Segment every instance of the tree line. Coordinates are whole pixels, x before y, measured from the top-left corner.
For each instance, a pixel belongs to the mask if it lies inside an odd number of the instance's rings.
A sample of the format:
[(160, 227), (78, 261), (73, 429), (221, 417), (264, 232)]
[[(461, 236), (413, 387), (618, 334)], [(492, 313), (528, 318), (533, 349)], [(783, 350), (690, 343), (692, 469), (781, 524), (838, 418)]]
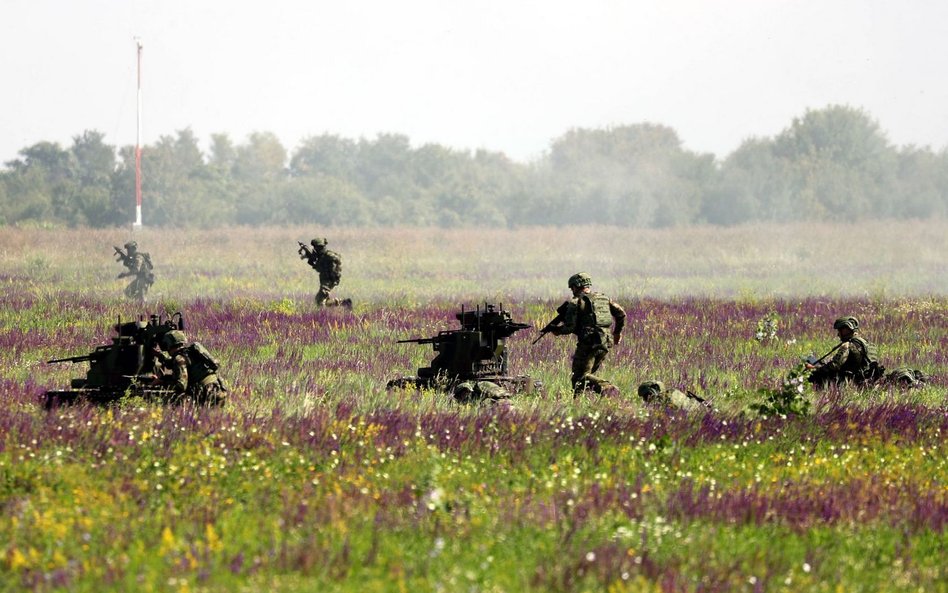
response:
[[(663, 227), (702, 223), (728, 225), (759, 221), (888, 219), (943, 217), (948, 211), (948, 150), (891, 145), (875, 120), (861, 109), (837, 105), (806, 112), (775, 137), (748, 139), (725, 159), (684, 149), (678, 134), (668, 126), (645, 123), (601, 129), (573, 129), (553, 141), (542, 158), (521, 164), (498, 152), (455, 150), (431, 143), (414, 149), (407, 136), (392, 133), (358, 141), (328, 134), (306, 138), (291, 155), (272, 132), (254, 133), (238, 145), (227, 134), (213, 134), (206, 154), (189, 128), (142, 147), (142, 184), (144, 221), (147, 226), (211, 227), (220, 225), (305, 224), (360, 226), (501, 226), (606, 224), (633, 227)], [(135, 150), (131, 145), (117, 149), (99, 131), (84, 131), (66, 148), (52, 142), (40, 142), (23, 149), (0, 170), (0, 225), (39, 224), (102, 227), (129, 225), (135, 217)]]

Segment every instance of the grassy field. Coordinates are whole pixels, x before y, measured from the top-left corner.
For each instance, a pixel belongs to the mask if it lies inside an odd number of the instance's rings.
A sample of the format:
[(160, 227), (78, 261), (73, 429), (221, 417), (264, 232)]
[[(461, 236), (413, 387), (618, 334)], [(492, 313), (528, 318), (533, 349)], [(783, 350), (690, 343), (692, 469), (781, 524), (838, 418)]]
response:
[[(231, 229), (197, 233), (0, 229), (0, 591), (881, 591), (943, 591), (948, 517), (948, 381), (948, 223), (907, 223), (645, 231), (610, 228), (495, 230)], [(623, 391), (619, 398), (572, 397), (568, 384), (572, 339), (548, 336), (533, 346), (534, 330), (521, 331), (508, 341), (511, 368), (543, 382), (541, 392), (493, 405), (461, 406), (439, 392), (385, 391), (385, 381), (427, 365), (431, 346), (395, 343), (457, 327), (453, 313), (462, 306), (501, 302), (516, 319), (540, 328), (567, 295), (566, 278), (582, 269), (629, 314), (625, 341), (611, 352), (603, 373)], [(190, 335), (219, 355), (230, 390), (224, 409), (164, 408), (133, 400), (109, 409), (81, 406), (42, 411), (41, 394), (85, 373), (83, 365), (48, 365), (46, 359), (84, 353), (109, 340), (115, 319), (183, 311)], [(813, 411), (809, 416), (762, 417), (747, 411), (807, 353), (823, 354), (836, 343), (831, 320), (843, 314), (856, 315), (887, 366), (923, 368), (933, 379), (924, 389), (806, 392)], [(345, 262), (338, 296), (354, 298), (354, 310), (315, 310), (316, 275), (295, 255), (296, 241), (324, 235)], [(132, 238), (154, 258), (157, 280), (147, 304), (126, 303), (111, 248)], [(714, 411), (695, 413), (646, 406), (633, 395), (636, 384), (652, 377), (711, 399)], [(757, 339), (758, 323), (776, 319), (775, 335)]]

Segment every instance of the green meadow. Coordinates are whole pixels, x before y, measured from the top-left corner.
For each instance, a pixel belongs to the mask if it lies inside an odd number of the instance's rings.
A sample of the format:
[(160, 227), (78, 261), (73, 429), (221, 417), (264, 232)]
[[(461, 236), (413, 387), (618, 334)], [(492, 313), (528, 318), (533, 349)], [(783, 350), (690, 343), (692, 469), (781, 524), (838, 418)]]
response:
[[(943, 591), (948, 519), (948, 382), (948, 222), (830, 223), (645, 230), (599, 227), (484, 229), (231, 228), (203, 231), (1, 228), (0, 236), (0, 591), (656, 591)], [(188, 335), (217, 354), (230, 392), (223, 408), (165, 407), (132, 398), (108, 408), (81, 405), (43, 410), (43, 394), (85, 374), (85, 364), (46, 364), (48, 359), (83, 354), (109, 341), (116, 321), (181, 311)], [(386, 381), (425, 366), (434, 354), (430, 346), (396, 343), (457, 327), (457, 310), (499, 304), (531, 327), (508, 339), (511, 369), (541, 382), (539, 391), (493, 404), (461, 405), (437, 391), (385, 390)], [(890, 386), (800, 391), (809, 414), (759, 414), (749, 407), (782, 387), (785, 376), (806, 354), (822, 355), (836, 343), (832, 320), (854, 314), (888, 368), (915, 367), (929, 375), (928, 385), (909, 390)], [(629, 314), (623, 342), (612, 350), (601, 372), (622, 390), (619, 397), (573, 396), (568, 385), (572, 337), (534, 337), (568, 295), (567, 277), (583, 270)], [(354, 309), (315, 309), (316, 275), (296, 254), (297, 242), (324, 236), (343, 259), (343, 278), (334, 295), (353, 298)], [(144, 304), (124, 300), (112, 247), (132, 239), (155, 261), (156, 281)], [(634, 388), (648, 378), (697, 393), (712, 405), (694, 413), (643, 404)]]

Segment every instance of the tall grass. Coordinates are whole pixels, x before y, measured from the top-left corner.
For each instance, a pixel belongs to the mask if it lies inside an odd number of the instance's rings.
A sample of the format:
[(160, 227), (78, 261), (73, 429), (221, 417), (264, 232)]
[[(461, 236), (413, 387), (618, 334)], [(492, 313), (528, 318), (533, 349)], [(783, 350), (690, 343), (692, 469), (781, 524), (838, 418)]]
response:
[[(133, 236), (117, 232), (0, 230), (0, 547), (0, 590), (60, 591), (315, 591), (737, 591), (940, 590), (948, 519), (948, 399), (948, 300), (945, 282), (945, 224), (919, 224), (633, 231), (607, 228), (436, 231), (411, 229), (234, 229), (197, 234), (143, 231), (133, 235), (158, 264), (155, 290), (145, 305), (123, 301), (110, 248)], [(437, 391), (385, 391), (385, 381), (428, 364), (431, 346), (395, 343), (457, 326), (453, 315), (459, 306), (501, 301), (516, 319), (540, 328), (566, 296), (565, 279), (583, 269), (629, 313), (625, 340), (610, 353), (602, 373), (622, 389), (619, 398), (573, 397), (568, 384), (572, 340), (520, 331), (508, 341), (511, 370), (543, 381), (543, 390), (493, 405), (461, 406)], [(116, 319), (182, 310), (191, 335), (216, 353), (231, 389), (224, 408), (163, 407), (134, 400), (106, 409), (82, 406), (43, 411), (41, 394), (85, 373), (83, 365), (48, 365), (48, 358), (82, 353), (107, 342)], [(854, 313), (888, 366), (915, 366), (932, 374), (931, 384), (918, 390), (844, 388), (814, 394), (811, 416), (763, 418), (745, 412), (760, 387), (775, 387), (800, 356), (833, 346), (832, 319)], [(339, 295), (355, 298), (355, 310), (314, 309), (315, 275), (295, 256), (295, 240), (325, 235), (345, 259)], [(650, 377), (712, 399), (714, 411), (694, 413), (646, 406), (634, 396), (635, 385)], [(771, 336), (754, 336), (763, 318), (777, 321)]]

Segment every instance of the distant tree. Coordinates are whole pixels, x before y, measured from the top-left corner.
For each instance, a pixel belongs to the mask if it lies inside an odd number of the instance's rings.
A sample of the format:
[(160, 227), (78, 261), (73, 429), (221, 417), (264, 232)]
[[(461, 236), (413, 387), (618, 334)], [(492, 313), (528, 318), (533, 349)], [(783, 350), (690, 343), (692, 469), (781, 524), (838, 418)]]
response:
[(285, 224), (311, 223), (321, 225), (370, 225), (374, 223), (372, 209), (368, 202), (354, 185), (327, 174), (290, 180), (284, 184), (274, 203), (279, 205), (279, 212), (274, 213), (277, 222)]
[(5, 163), (10, 170), (5, 175), (7, 189), (11, 202), (7, 215), (10, 222), (18, 222), (27, 220), (48, 221), (66, 223), (70, 223), (71, 205), (67, 197), (74, 193), (76, 164), (74, 155), (69, 151), (63, 149), (58, 143), (40, 142), (18, 152), (21, 158)]
[(795, 200), (786, 160), (776, 157), (773, 140), (752, 138), (745, 141), (722, 164), (710, 188), (703, 210), (704, 220), (714, 224), (737, 224), (754, 221), (787, 221), (801, 218), (806, 214)]
[(898, 170), (897, 174), (898, 200), (884, 213), (896, 218), (922, 218), (934, 216), (944, 217), (948, 212), (948, 150), (937, 154), (928, 149), (909, 146), (901, 150), (898, 157)]
[(355, 182), (364, 196), (369, 200), (375, 202), (390, 196), (398, 200), (407, 199), (411, 200), (417, 196), (416, 188), (412, 178), (412, 162), (413, 156), (408, 137), (400, 134), (380, 134), (374, 141), (360, 140), (358, 147), (358, 165), (355, 174)]
[(210, 154), (208, 161), (208, 168), (222, 177), (230, 177), (234, 166), (236, 162), (237, 154), (235, 146), (227, 134), (211, 134)]
[(877, 212), (888, 209), (888, 202), (891, 198), (898, 154), (889, 144), (876, 122), (861, 110), (846, 106), (831, 106), (820, 110), (808, 110), (802, 118), (795, 118), (790, 127), (777, 136), (774, 149), (775, 155), (786, 162), (797, 204), (811, 218), (817, 219), (832, 216), (844, 216), (851, 219), (870, 218)]
[(113, 225), (120, 221), (116, 219), (112, 198), (113, 175), (116, 169), (116, 151), (114, 146), (108, 145), (104, 142), (104, 134), (96, 131), (86, 131), (82, 134), (74, 137), (71, 149), (75, 164), (74, 175), (75, 183), (71, 195), (64, 197), (71, 202), (68, 217), (70, 224), (103, 227)]
[(290, 173), (293, 177), (324, 175), (351, 182), (355, 180), (355, 173), (359, 156), (359, 148), (356, 142), (333, 135), (326, 134), (319, 136), (314, 136), (304, 139), (301, 145), (294, 153), (290, 161)]
[(548, 158), (550, 166), (550, 184), (546, 188), (548, 200), (556, 214), (551, 222), (562, 224), (623, 224), (633, 226), (665, 226), (694, 221), (700, 210), (703, 193), (701, 185), (713, 174), (713, 157), (685, 151), (676, 132), (668, 127), (651, 124), (640, 124), (600, 130), (572, 130), (552, 144)]
[(155, 144), (144, 148), (142, 154), (142, 173), (143, 211), (147, 202), (148, 224), (159, 226), (186, 226), (214, 217), (205, 210), (208, 206), (201, 201), (204, 193), (203, 182), (206, 178), (205, 164), (195, 136), (189, 128), (177, 131), (176, 136), (162, 136)]
[(255, 132), (250, 135), (245, 143), (237, 146), (233, 172), (235, 179), (245, 183), (270, 184), (283, 180), (286, 174), (287, 151), (273, 132)]

